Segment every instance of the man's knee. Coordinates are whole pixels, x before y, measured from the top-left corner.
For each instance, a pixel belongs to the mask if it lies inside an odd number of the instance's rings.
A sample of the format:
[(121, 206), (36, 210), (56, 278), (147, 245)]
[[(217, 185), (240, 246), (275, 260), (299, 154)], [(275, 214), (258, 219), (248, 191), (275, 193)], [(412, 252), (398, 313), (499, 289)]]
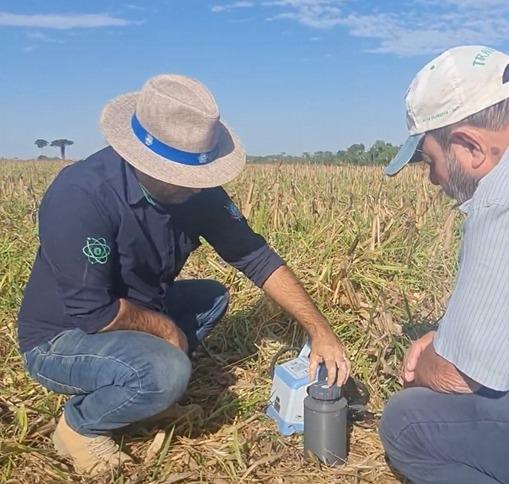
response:
[(206, 281), (210, 284), (209, 289), (209, 294), (212, 304), (208, 310), (197, 315), (199, 326), (197, 333), (198, 340), (201, 340), (222, 318), (226, 313), (229, 305), (230, 295), (226, 287), (216, 281)]
[(218, 313), (221, 313), (221, 316), (225, 314), (228, 308), (230, 300), (230, 294), (227, 288), (220, 284), (221, 285), (223, 290), (218, 296), (216, 299), (215, 304), (218, 310)]
[(213, 280), (207, 280), (208, 289), (210, 293), (214, 300), (214, 306), (221, 309), (225, 312), (228, 306), (230, 298), (229, 290), (221, 283), (217, 281)]
[(428, 462), (433, 452), (433, 443), (423, 425), (428, 421), (432, 406), (430, 399), (434, 396), (430, 389), (418, 388), (411, 388), (399, 392), (390, 399), (384, 410), (380, 424), (379, 432), (385, 450), (392, 464), (400, 471), (404, 473), (417, 462), (423, 463)]
[(384, 409), (379, 428), (379, 433), (383, 444), (386, 451), (389, 453), (393, 447), (398, 445), (398, 439), (402, 430), (403, 430), (407, 403), (407, 399), (404, 391), (398, 393), (389, 400)]
[[(412, 456), (419, 455), (423, 450), (424, 443), (419, 436), (416, 427), (423, 418), (422, 412), (425, 411), (427, 393), (426, 389), (418, 388), (410, 388), (399, 392), (392, 397), (386, 405), (382, 417), (379, 430), (380, 436), (385, 449), (390, 458), (399, 457), (405, 455)], [(418, 446), (420, 451), (414, 452)]]
[(161, 340), (161, 344), (157, 351), (146, 354), (146, 362), (143, 366), (143, 377), (139, 392), (154, 403), (154, 410), (157, 411), (163, 410), (180, 399), (184, 393), (188, 385), (191, 375), (192, 367), (189, 357), (179, 349)]

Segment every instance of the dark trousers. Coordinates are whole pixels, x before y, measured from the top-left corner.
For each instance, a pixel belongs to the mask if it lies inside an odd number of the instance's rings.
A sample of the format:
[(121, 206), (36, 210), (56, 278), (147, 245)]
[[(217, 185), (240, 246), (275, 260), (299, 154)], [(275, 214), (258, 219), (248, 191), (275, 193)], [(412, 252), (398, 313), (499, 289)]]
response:
[(205, 337), (223, 317), (227, 310), (229, 301), (229, 294), (227, 289), (217, 281), (209, 280), (181, 280), (174, 283), (167, 295), (168, 315), (173, 319), (186, 335), (189, 347), (189, 353), (193, 352)]
[(383, 415), (380, 430), (381, 437), (390, 462), (397, 470), (416, 484), (430, 483), (437, 484), (482, 484), (509, 483), (509, 394), (483, 389), (476, 394), (466, 395), (450, 395), (434, 392), (425, 388), (409, 388), (398, 393), (388, 402)]
[[(102, 333), (87, 334), (77, 328), (60, 334), (51, 340), (25, 353), (24, 358), (29, 374), (46, 388), (58, 393), (73, 395), (65, 404), (65, 417), (68, 424), (76, 431), (85, 435), (109, 434), (114, 430), (155, 415), (164, 410), (180, 399), (187, 387), (191, 373), (191, 364), (188, 356), (178, 348), (157, 337), (138, 331), (114, 331)], [(190, 351), (194, 350), (198, 344), (213, 328), (226, 312), (229, 296), (225, 287), (214, 281), (178, 281), (173, 285), (169, 295), (170, 315), (188, 337)]]

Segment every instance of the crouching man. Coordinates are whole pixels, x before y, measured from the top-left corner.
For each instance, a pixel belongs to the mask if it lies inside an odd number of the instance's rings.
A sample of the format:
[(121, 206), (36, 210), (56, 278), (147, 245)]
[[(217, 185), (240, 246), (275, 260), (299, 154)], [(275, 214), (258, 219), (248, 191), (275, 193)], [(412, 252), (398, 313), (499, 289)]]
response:
[(466, 215), (458, 275), (445, 313), (436, 332), (428, 333), (410, 347), (405, 356), (402, 373), (407, 388), (395, 395), (387, 405), (381, 422), (381, 436), (390, 461), (396, 469), (416, 483), (492, 484), (509, 482), (509, 350), (509, 56), (483, 46), (468, 46), (449, 50), (424, 67), (412, 82), (407, 97), (407, 118), (411, 136), (385, 171), (393, 176), (414, 157), (429, 164), (431, 182), (440, 185), (447, 194), (457, 200)]
[(45, 194), (39, 212), (40, 245), (19, 315), (19, 343), (29, 374), (43, 386), (55, 392), (70, 395), (53, 438), (57, 452), (72, 459), (78, 471), (96, 475), (130, 459), (111, 438), (112, 431), (155, 415), (177, 402), (187, 388), (191, 373), (189, 355), (225, 314), (228, 304), (228, 290), (217, 282), (204, 280), (174, 281), (192, 251), (199, 246), (199, 237), (204, 237), (227, 262), (244, 273), (304, 326), (312, 341), (311, 368), (313, 375), (319, 363), (325, 361), (332, 381), (345, 382), (350, 369), (343, 347), (298, 281), (262, 237), (254, 233), (221, 186), (236, 177), (245, 165), (245, 153), (237, 137), (220, 120), (218, 108), (210, 92), (199, 82), (177, 75), (163, 75), (150, 79), (140, 92), (121, 96), (105, 106), (101, 121), (102, 131), (110, 146), (86, 159), (62, 170)]

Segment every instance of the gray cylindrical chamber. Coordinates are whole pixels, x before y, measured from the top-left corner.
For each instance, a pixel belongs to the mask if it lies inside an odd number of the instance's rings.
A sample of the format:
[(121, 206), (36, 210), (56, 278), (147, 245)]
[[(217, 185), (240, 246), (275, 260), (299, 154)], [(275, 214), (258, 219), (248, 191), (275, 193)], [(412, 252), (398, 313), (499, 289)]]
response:
[(348, 408), (347, 399), (339, 397), (334, 400), (321, 400), (317, 398), (313, 398), (311, 388), (308, 395), (304, 401), (304, 449), (306, 457), (315, 456), (327, 465), (335, 466), (344, 464), (347, 457), (347, 428)]

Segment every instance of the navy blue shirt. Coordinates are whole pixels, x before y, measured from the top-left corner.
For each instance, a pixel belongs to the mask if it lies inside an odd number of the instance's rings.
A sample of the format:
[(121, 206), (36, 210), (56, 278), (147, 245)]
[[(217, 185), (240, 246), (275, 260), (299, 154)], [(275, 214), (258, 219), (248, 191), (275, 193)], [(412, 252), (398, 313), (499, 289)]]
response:
[(166, 291), (181, 270), (190, 253), (200, 245), (200, 237), (206, 239), (224, 260), (245, 274), (258, 286), (262, 286), (267, 279), (283, 262), (259, 234), (254, 233), (226, 193), (221, 187), (204, 190), (183, 204), (163, 207), (153, 203), (140, 186), (132, 168), (112, 148), (106, 148), (88, 158), (63, 169), (45, 193), (39, 211), (39, 231), (40, 245), (25, 293), (18, 320), (18, 333), (21, 351), (26, 352), (68, 329), (79, 328), (88, 333), (97, 332), (109, 324), (117, 315), (120, 297), (152, 310), (166, 312)]

